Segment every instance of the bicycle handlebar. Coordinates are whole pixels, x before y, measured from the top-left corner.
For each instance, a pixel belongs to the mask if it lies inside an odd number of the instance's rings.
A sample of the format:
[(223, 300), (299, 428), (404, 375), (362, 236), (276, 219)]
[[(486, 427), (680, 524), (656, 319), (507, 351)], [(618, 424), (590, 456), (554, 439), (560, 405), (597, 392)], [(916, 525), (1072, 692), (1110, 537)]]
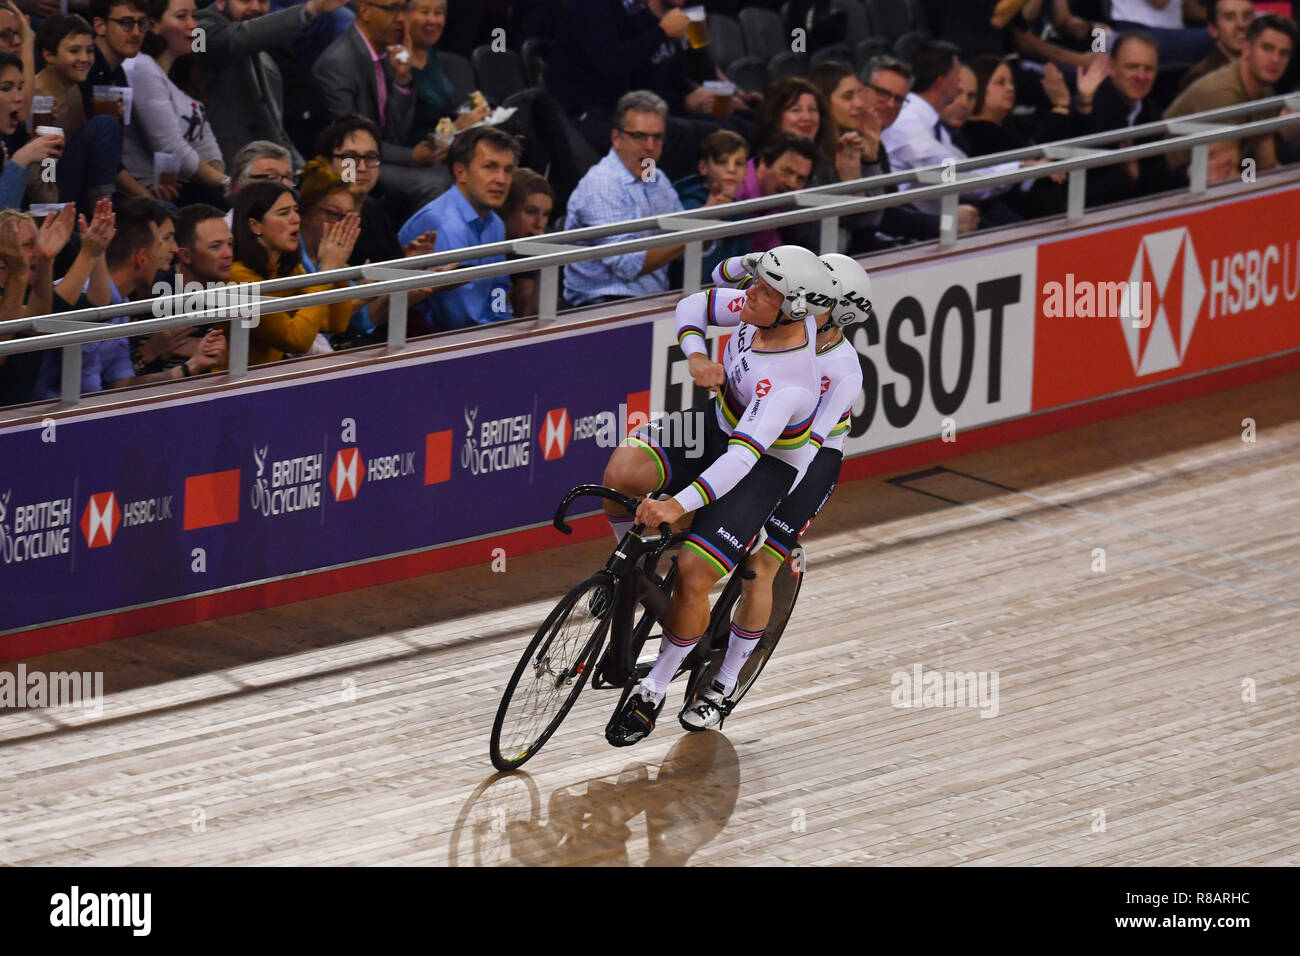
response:
[(569, 507), (577, 498), (588, 496), (600, 497), (620, 504), (629, 512), (634, 514), (640, 502), (613, 489), (598, 485), (581, 485), (572, 489), (564, 496), (553, 517), (553, 525), (564, 534), (572, 534), (572, 528), (564, 521)]
[[(610, 488), (599, 485), (581, 485), (572, 489), (564, 496), (553, 517), (553, 526), (564, 534), (572, 534), (572, 528), (563, 520), (567, 515), (567, 510), (576, 499), (587, 496), (594, 496), (613, 501), (623, 506), (628, 512), (635, 514), (641, 500), (630, 497)], [(661, 540), (652, 557), (652, 561), (657, 560), (671, 543), (672, 531), (668, 523), (661, 523), (659, 528)], [(644, 526), (634, 525), (632, 530), (636, 531)]]

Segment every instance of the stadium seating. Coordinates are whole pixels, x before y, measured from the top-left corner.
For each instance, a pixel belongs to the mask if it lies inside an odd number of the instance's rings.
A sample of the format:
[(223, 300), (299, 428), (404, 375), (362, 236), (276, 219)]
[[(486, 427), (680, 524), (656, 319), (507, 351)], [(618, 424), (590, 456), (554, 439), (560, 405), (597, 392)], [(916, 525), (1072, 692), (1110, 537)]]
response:
[(789, 77), (808, 77), (810, 65), (807, 55), (785, 51), (773, 57), (768, 64), (768, 75), (772, 81)]
[(756, 7), (747, 7), (740, 12), (739, 21), (743, 31), (747, 50), (749, 55), (768, 61), (780, 53), (789, 51), (789, 42), (780, 16), (774, 11)]
[(494, 51), (490, 45), (485, 44), (474, 48), (471, 59), (478, 82), (478, 88), (491, 103), (499, 105), (515, 93), (529, 87), (522, 60), (514, 50)]
[(457, 54), (446, 52), (438, 52), (437, 57), (444, 72), (453, 85), (453, 96), (454, 102), (457, 106), (468, 100), (472, 92), (478, 88), (473, 66), (468, 59)]
[(735, 61), (746, 55), (745, 43), (743, 31), (739, 23), (730, 17), (711, 14), (708, 18), (710, 37), (710, 51), (714, 64), (724, 71)]
[(841, 43), (819, 49), (809, 58), (809, 66), (814, 67), (823, 62), (830, 61), (835, 61), (847, 63), (853, 63), (853, 51), (847, 43)]
[(860, 0), (832, 0), (831, 8), (843, 10), (847, 18), (845, 40), (850, 45), (866, 39), (872, 35), (867, 13)]
[(858, 43), (854, 46), (853, 55), (853, 61), (858, 70), (862, 69), (871, 58), (878, 55), (892, 53), (892, 46), (888, 40), (880, 37), (872, 37)]
[(865, 0), (871, 29), (873, 34), (886, 37), (891, 40), (896, 40), (905, 33), (915, 28), (916, 24), (907, 0)]
[(747, 56), (733, 62), (723, 73), (742, 91), (762, 93), (766, 90), (769, 80), (766, 63), (760, 58), (753, 56)]
[(523, 42), (521, 49), (521, 56), (525, 73), (529, 86), (540, 86), (547, 59), (550, 55), (551, 43), (549, 39), (541, 37), (531, 37)]

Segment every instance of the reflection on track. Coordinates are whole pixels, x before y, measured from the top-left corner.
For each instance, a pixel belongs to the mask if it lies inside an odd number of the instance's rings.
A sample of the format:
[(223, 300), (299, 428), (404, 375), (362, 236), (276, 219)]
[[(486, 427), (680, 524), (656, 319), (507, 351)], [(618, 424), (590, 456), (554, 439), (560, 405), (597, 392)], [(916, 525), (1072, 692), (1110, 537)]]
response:
[(640, 848), (632, 843), (632, 821), (644, 812), (649, 854), (646, 865), (681, 865), (724, 829), (734, 809), (739, 791), (739, 762), (732, 744), (720, 733), (687, 734), (676, 743), (657, 770), (641, 762), (631, 762), (616, 775), (600, 777), (555, 789), (549, 796), (543, 821), (538, 785), (525, 771), (493, 775), (479, 785), (461, 810), (451, 837), (449, 865), (542, 864), (627, 865)]

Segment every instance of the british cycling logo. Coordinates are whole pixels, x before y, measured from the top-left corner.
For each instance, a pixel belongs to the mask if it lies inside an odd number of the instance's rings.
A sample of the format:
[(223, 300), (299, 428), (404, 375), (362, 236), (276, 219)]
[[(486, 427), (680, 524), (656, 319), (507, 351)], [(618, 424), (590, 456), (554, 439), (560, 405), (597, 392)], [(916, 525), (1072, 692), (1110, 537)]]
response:
[(6, 564), (40, 559), (69, 553), (71, 545), (72, 498), (57, 498), (14, 507), (10, 526), (10, 505), (13, 489), (8, 489), (0, 498), (0, 554)]
[(250, 504), (254, 511), (259, 512), (265, 517), (309, 510), (320, 506), (323, 471), (323, 452), (273, 461), (268, 469), (269, 444), (259, 448), (254, 445), (253, 454), (256, 473), (251, 483)]
[(472, 409), (465, 407), (466, 433), (460, 454), (460, 465), (474, 476), (528, 465), (530, 460), (531, 426), (532, 414), (528, 413), (485, 421), (475, 427), (480, 407), (476, 406)]

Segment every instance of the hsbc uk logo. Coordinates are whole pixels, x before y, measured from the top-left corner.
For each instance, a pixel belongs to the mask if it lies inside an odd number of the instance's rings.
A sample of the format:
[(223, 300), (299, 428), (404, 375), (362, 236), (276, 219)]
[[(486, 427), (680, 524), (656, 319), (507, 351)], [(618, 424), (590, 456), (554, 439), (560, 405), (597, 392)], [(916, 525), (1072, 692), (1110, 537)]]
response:
[(80, 527), (89, 549), (111, 544), (120, 522), (121, 515), (113, 491), (91, 495), (81, 518)]
[(120, 527), (132, 527), (173, 519), (172, 495), (151, 497), (132, 501), (123, 506), (118, 501), (114, 491), (91, 494), (81, 515), (79, 526), (87, 546), (92, 549), (112, 545)]
[(1134, 259), (1129, 278), (1129, 289), (1149, 288), (1149, 304), (1132, 301), (1130, 292), (1125, 292), (1121, 315), (1141, 314), (1147, 321), (1141, 322), (1120, 321), (1135, 373), (1141, 376), (1176, 368), (1182, 364), (1206, 295), (1206, 288), (1189, 229), (1185, 226), (1144, 236)]
[(359, 448), (342, 448), (337, 453), (329, 474), (329, 481), (335, 500), (340, 502), (355, 499), (362, 479), (361, 456)]
[(566, 407), (548, 411), (543, 422), (538, 439), (539, 444), (542, 448), (544, 460), (550, 461), (564, 456), (573, 432)]
[(335, 455), (328, 477), (329, 485), (336, 502), (343, 502), (356, 499), (362, 482), (371, 484), (390, 479), (415, 475), (415, 451), (402, 452), (365, 459), (357, 446), (340, 449)]

